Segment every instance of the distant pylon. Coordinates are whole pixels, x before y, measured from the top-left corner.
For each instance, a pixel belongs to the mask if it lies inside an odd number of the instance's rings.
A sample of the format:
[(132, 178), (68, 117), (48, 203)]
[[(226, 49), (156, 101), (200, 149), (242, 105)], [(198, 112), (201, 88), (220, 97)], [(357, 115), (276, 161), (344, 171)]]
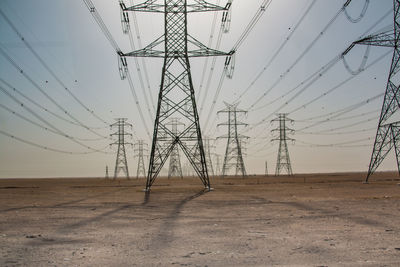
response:
[(266, 160), (265, 163), (265, 176), (268, 176), (268, 164)]
[(135, 157), (139, 158), (138, 159), (137, 174), (137, 180), (141, 175), (144, 177), (146, 177), (145, 167), (144, 158), (145, 155), (144, 152), (147, 152), (147, 144), (142, 140), (138, 140), (134, 145), (134, 149)]
[(109, 179), (109, 176), (108, 165), (106, 165), (105, 174), (105, 179)]
[[(168, 178), (174, 177), (178, 177), (183, 178), (182, 168), (180, 158), (178, 145), (175, 145), (172, 150), (171, 152), (169, 165)], [(184, 126), (184, 124), (180, 122), (178, 118), (171, 118), (170, 122), (165, 124), (166, 125), (170, 125), (172, 134), (176, 136), (179, 134), (178, 130), (178, 126)]]
[(214, 153), (215, 161), (215, 175), (217, 176), (221, 175), (221, 155), (215, 154)]
[(369, 177), (374, 173), (394, 145), (398, 171), (400, 175), (400, 121), (392, 117), (395, 113), (399, 114), (400, 110), (400, 95), (398, 78), (396, 75), (400, 68), (400, 45), (399, 41), (400, 35), (400, 0), (394, 0), (394, 26), (392, 30), (383, 32), (378, 34), (365, 37), (353, 43), (343, 54), (344, 57), (356, 44), (386, 47), (392, 47), (394, 48), (392, 60), (383, 103), (380, 116), (375, 140), (370, 162), (367, 176), (365, 182), (368, 182)]
[(213, 176), (214, 176), (214, 171), (212, 162), (211, 157), (211, 149), (216, 147), (214, 146), (209, 143), (215, 140), (207, 137), (206, 137), (202, 140), (204, 141), (205, 153), (205, 157), (208, 170), (210, 175)]
[(247, 137), (238, 133), (238, 126), (247, 126), (247, 124), (239, 121), (237, 119), (238, 114), (242, 113), (246, 115), (247, 111), (243, 110), (237, 108), (238, 103), (233, 104), (229, 104), (225, 102), (226, 108), (222, 110), (218, 111), (218, 113), (228, 113), (228, 122), (218, 124), (218, 126), (224, 125), (228, 126), (228, 134), (217, 138), (227, 138), (227, 143), (224, 161), (222, 169), (222, 176), (226, 176), (230, 168), (235, 167), (235, 173), (237, 176), (240, 172), (243, 177), (247, 176), (246, 172), (242, 154), (241, 144), (241, 140), (249, 137)]
[(280, 131), (279, 132), (279, 137), (277, 138), (272, 139), (271, 141), (279, 141), (279, 146), (277, 160), (275, 175), (278, 176), (284, 168), (286, 170), (288, 175), (292, 175), (293, 174), (289, 155), (287, 143), (287, 140), (294, 141), (294, 139), (288, 137), (287, 135), (288, 133), (292, 133), (295, 131), (286, 127), (286, 121), (293, 122), (293, 120), (289, 119), (286, 114), (282, 113), (279, 113), (277, 118), (270, 122), (274, 122), (279, 121), (279, 128), (272, 130), (272, 132)]
[(125, 127), (128, 126), (132, 127), (132, 125), (126, 122), (128, 120), (125, 118), (118, 118), (114, 124), (110, 125), (112, 127), (118, 127), (118, 131), (110, 135), (113, 136), (118, 136), (118, 140), (110, 145), (118, 145), (117, 155), (116, 160), (114, 175), (114, 179), (116, 179), (118, 175), (121, 171), (125, 174), (127, 179), (129, 179), (128, 165), (127, 162), (126, 156), (125, 145), (128, 144), (133, 145), (130, 143), (125, 142), (125, 136), (127, 135), (132, 136), (132, 134), (128, 133), (125, 132)]
[[(191, 73), (189, 58), (194, 57), (227, 56), (231, 58), (234, 52), (222, 52), (207, 47), (188, 34), (188, 14), (196, 12), (221, 11), (228, 13), (232, 0), (223, 7), (200, 0), (192, 1), (189, 5), (186, 0), (166, 0), (162, 1), (149, 0), (127, 7), (121, 3), (122, 11), (151, 12), (164, 14), (164, 33), (158, 38), (142, 49), (120, 55), (122, 60), (126, 65), (125, 56), (138, 57), (156, 57), (164, 59), (157, 111), (154, 126), (153, 139), (150, 156), (150, 160), (145, 191), (148, 192), (175, 146), (179, 146), (182, 150), (204, 185), (205, 189), (211, 190), (205, 157), (197, 107), (195, 99), (195, 93)], [(168, 119), (178, 115), (181, 116), (185, 127), (178, 135), (174, 135), (165, 125)]]

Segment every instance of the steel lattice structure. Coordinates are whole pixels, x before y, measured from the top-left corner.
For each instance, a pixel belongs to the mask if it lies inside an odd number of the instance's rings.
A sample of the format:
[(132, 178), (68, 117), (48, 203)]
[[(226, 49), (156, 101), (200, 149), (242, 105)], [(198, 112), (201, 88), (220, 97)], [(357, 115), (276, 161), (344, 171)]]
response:
[(202, 140), (204, 141), (205, 151), (205, 157), (208, 170), (210, 172), (211, 176), (214, 176), (214, 171), (212, 162), (211, 157), (211, 149), (216, 147), (212, 145), (209, 143), (215, 140), (207, 137), (206, 137)]
[[(210, 190), (210, 184), (205, 157), (193, 84), (191, 76), (189, 60), (190, 57), (225, 56), (230, 56), (233, 52), (227, 53), (210, 49), (188, 34), (187, 25), (187, 15), (192, 12), (221, 11), (227, 12), (231, 4), (231, 0), (223, 7), (211, 4), (203, 0), (194, 0), (189, 4), (184, 0), (150, 0), (130, 7), (121, 4), (122, 11), (156, 12), (164, 14), (164, 34), (142, 49), (121, 55), (121, 57), (129, 56), (136, 57), (155, 57), (164, 58), (164, 63), (158, 100), (157, 111), (154, 126), (153, 138), (150, 156), (150, 160), (145, 191), (149, 191), (159, 173), (175, 146), (179, 145), (200, 178), (205, 188)], [(181, 115), (185, 128), (178, 134), (174, 134), (165, 124), (169, 118), (178, 116)], [(164, 49), (159, 47), (164, 45)]]
[[(169, 166), (168, 174), (168, 178), (174, 177), (178, 177), (183, 178), (183, 175), (178, 146), (174, 146), (171, 152)], [(178, 136), (178, 126), (184, 126), (184, 124), (180, 122), (179, 123), (179, 118), (171, 118), (170, 122), (165, 125), (171, 125), (171, 130), (174, 136)]]
[(265, 175), (268, 176), (268, 164), (266, 160), (265, 163)]
[(235, 175), (241, 174), (244, 178), (247, 175), (243, 159), (241, 144), (242, 144), (241, 140), (249, 138), (249, 137), (242, 135), (238, 133), (238, 126), (247, 126), (247, 124), (237, 120), (237, 115), (241, 113), (246, 115), (247, 111), (237, 108), (238, 103), (233, 104), (229, 104), (225, 102), (226, 108), (222, 110), (218, 111), (218, 113), (228, 113), (228, 122), (218, 124), (218, 126), (225, 125), (223, 126), (228, 126), (228, 134), (217, 138), (227, 138), (227, 143), (223, 166), (222, 169), (222, 176), (226, 176), (229, 170), (233, 167), (235, 168)]
[(280, 131), (278, 138), (271, 139), (271, 141), (279, 141), (279, 146), (276, 167), (275, 176), (279, 176), (282, 170), (286, 170), (288, 175), (293, 175), (289, 154), (288, 150), (287, 141), (294, 141), (294, 139), (288, 137), (287, 134), (290, 133), (294, 133), (294, 130), (287, 127), (286, 125), (286, 121), (293, 122), (293, 120), (288, 118), (286, 113), (279, 113), (277, 118), (272, 120), (271, 122), (279, 122), (279, 128), (271, 130), (272, 133)]
[(142, 140), (138, 140), (134, 145), (134, 151), (135, 155), (138, 159), (137, 172), (137, 180), (141, 175), (144, 177), (146, 177), (145, 166), (144, 159), (145, 153), (143, 153), (147, 151), (147, 144)]
[(116, 179), (118, 175), (121, 171), (125, 174), (127, 179), (129, 179), (129, 175), (128, 166), (127, 162), (126, 155), (125, 145), (129, 144), (132, 145), (131, 143), (125, 142), (125, 136), (132, 136), (132, 134), (128, 133), (125, 132), (125, 127), (128, 126), (132, 127), (132, 125), (126, 122), (128, 120), (125, 118), (118, 118), (115, 123), (110, 125), (110, 127), (117, 127), (118, 131), (110, 135), (113, 136), (118, 136), (118, 140), (110, 145), (110, 146), (114, 145), (118, 145), (117, 154), (114, 173), (114, 179)]
[(373, 174), (385, 158), (394, 145), (398, 171), (400, 175), (400, 121), (392, 121), (391, 119), (392, 115), (400, 111), (400, 98), (399, 85), (394, 77), (400, 69), (399, 58), (400, 60), (400, 49), (399, 45), (400, 31), (400, 14), (399, 10), (400, 6), (400, 0), (394, 0), (394, 27), (392, 31), (384, 32), (363, 38), (353, 43), (345, 52), (345, 54), (352, 49), (354, 45), (368, 45), (394, 48), (385, 94), (378, 125), (372, 153), (367, 176), (365, 182), (368, 182), (369, 177)]

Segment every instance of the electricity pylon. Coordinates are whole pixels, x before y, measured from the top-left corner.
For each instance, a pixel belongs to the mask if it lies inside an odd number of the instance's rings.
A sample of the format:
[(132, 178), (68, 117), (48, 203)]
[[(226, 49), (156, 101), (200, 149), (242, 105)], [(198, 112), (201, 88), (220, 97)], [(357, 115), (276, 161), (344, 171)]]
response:
[(279, 128), (273, 130), (270, 132), (275, 132), (279, 131), (279, 137), (271, 140), (272, 141), (279, 141), (279, 145), (275, 175), (276, 176), (280, 175), (281, 171), (284, 169), (286, 170), (288, 175), (293, 175), (289, 154), (288, 150), (287, 141), (294, 141), (294, 139), (288, 137), (287, 134), (290, 133), (294, 133), (294, 130), (287, 127), (286, 125), (286, 121), (293, 122), (293, 120), (289, 119), (286, 114), (282, 113), (278, 113), (278, 118), (272, 120), (271, 122), (279, 121)]
[(215, 154), (214, 153), (215, 161), (215, 175), (217, 176), (221, 175), (221, 155)]
[(208, 170), (212, 177), (213, 175), (214, 177), (214, 171), (212, 162), (211, 157), (211, 149), (215, 148), (215, 145), (212, 145), (209, 143), (215, 140), (207, 137), (206, 137), (202, 140), (204, 141), (205, 151), (205, 156), (207, 167)]
[[(190, 69), (189, 58), (194, 57), (223, 56), (232, 56), (233, 52), (225, 53), (207, 47), (187, 33), (187, 14), (196, 12), (217, 11), (228, 12), (233, 0), (229, 0), (225, 7), (211, 4), (203, 0), (196, 0), (187, 5), (187, 0), (164, 0), (162, 4), (157, 0), (147, 0), (142, 3), (127, 7), (121, 5), (122, 11), (134, 11), (164, 13), (164, 34), (142, 49), (121, 55), (123, 58), (127, 56), (138, 57), (153, 57), (164, 58), (164, 62), (156, 116), (154, 125), (154, 129), (146, 187), (145, 191), (149, 191), (161, 169), (175, 146), (179, 145), (193, 167), (206, 189), (210, 190), (210, 184), (205, 157), (193, 84)], [(164, 125), (168, 118), (177, 117), (179, 113), (182, 117), (185, 128), (179, 134), (175, 135)], [(191, 44), (191, 50), (187, 45)], [(164, 49), (158, 48), (164, 45)]]
[(134, 145), (134, 149), (135, 157), (139, 158), (138, 159), (137, 172), (137, 180), (141, 175), (144, 177), (146, 177), (145, 166), (144, 160), (145, 152), (147, 152), (147, 144), (142, 140), (138, 140)]
[(114, 178), (115, 180), (117, 177), (119, 172), (121, 172), (125, 173), (127, 179), (129, 179), (128, 165), (127, 162), (126, 156), (125, 145), (129, 144), (132, 145), (132, 143), (125, 142), (125, 135), (132, 136), (132, 134), (128, 133), (125, 132), (125, 127), (128, 126), (132, 127), (132, 125), (126, 122), (128, 120), (125, 118), (118, 118), (115, 123), (110, 125), (111, 128), (116, 127), (118, 127), (118, 131), (110, 135), (113, 136), (118, 136), (118, 140), (110, 145), (110, 146), (114, 145), (118, 145), (116, 161), (115, 165)]
[(265, 176), (268, 176), (268, 164), (266, 160), (265, 163)]
[(365, 37), (353, 43), (343, 54), (344, 55), (348, 53), (356, 44), (364, 45), (368, 45), (394, 48), (392, 60), (383, 103), (380, 116), (375, 140), (370, 162), (367, 176), (365, 182), (367, 183), (369, 178), (379, 166), (394, 145), (398, 171), (400, 175), (400, 139), (400, 121), (397, 120), (393, 121), (392, 116), (400, 111), (400, 97), (399, 84), (396, 80), (395, 76), (400, 68), (400, 49), (399, 45), (400, 31), (400, 0), (394, 0), (394, 26), (393, 30), (388, 31)]
[(228, 134), (217, 138), (227, 138), (227, 143), (224, 161), (222, 169), (222, 176), (226, 176), (230, 168), (235, 167), (235, 173), (237, 176), (240, 172), (243, 177), (247, 176), (244, 163), (243, 158), (241, 146), (241, 140), (249, 138), (249, 137), (242, 135), (238, 133), (238, 126), (247, 126), (247, 124), (239, 121), (237, 118), (238, 114), (246, 114), (247, 111), (237, 108), (238, 104), (239, 103), (229, 104), (225, 102), (226, 108), (222, 110), (218, 111), (218, 113), (228, 113), (228, 122), (218, 124), (218, 126), (225, 125), (223, 126), (228, 126)]
[[(175, 145), (172, 150), (171, 152), (169, 165), (168, 178), (174, 177), (178, 177), (183, 178), (183, 174), (182, 169), (179, 152), (178, 146), (176, 145)], [(170, 125), (171, 127), (171, 131), (174, 136), (178, 136), (178, 127), (179, 125), (184, 126), (184, 124), (180, 122), (178, 118), (171, 118), (170, 122), (165, 124), (166, 125)]]
[(108, 166), (107, 164), (106, 167), (105, 172), (106, 170), (105, 175), (105, 179), (109, 179), (109, 175)]

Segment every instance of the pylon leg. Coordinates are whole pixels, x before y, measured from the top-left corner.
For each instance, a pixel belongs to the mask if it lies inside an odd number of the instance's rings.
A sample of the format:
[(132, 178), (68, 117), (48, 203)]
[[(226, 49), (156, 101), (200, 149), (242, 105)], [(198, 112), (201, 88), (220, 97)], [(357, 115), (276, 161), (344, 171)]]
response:
[(379, 127), (378, 127), (373, 150), (370, 162), (367, 176), (365, 182), (367, 183), (369, 178), (375, 171), (384, 159), (391, 149), (393, 144), (392, 140), (391, 127), (390, 125), (384, 125)]

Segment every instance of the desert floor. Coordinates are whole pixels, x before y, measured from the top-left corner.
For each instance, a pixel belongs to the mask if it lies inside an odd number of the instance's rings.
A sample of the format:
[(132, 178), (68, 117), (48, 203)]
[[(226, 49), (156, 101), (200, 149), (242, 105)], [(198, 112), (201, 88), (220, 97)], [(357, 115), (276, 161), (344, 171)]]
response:
[(231, 266), (400, 266), (400, 181), (396, 173), (377, 173), (372, 176), (369, 184), (362, 184), (365, 173), (297, 175), (293, 177), (276, 177), (254, 176), (246, 178), (215, 178), (211, 180), (214, 191), (204, 192), (199, 178), (170, 179), (158, 178), (147, 196), (143, 191), (145, 179), (117, 180), (93, 179), (0, 179), (0, 266)]

